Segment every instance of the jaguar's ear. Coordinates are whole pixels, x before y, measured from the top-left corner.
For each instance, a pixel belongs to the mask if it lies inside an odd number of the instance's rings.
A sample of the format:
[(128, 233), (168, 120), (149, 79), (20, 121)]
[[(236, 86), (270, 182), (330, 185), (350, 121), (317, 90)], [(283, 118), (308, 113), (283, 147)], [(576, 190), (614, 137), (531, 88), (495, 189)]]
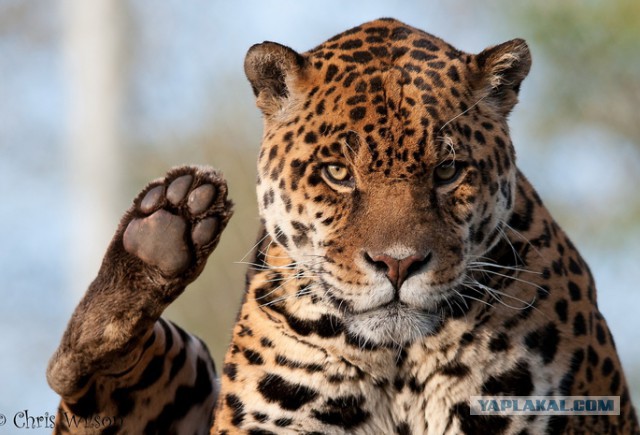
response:
[(272, 42), (265, 42), (252, 46), (247, 53), (244, 64), (245, 73), (251, 85), (256, 98), (256, 104), (261, 109), (265, 116), (271, 116), (277, 113), (291, 95), (291, 88), (296, 78), (301, 74), (305, 64), (305, 58), (291, 48)]
[(522, 80), (527, 76), (531, 65), (531, 57), (529, 49), (525, 41), (521, 39), (515, 39), (486, 49), (476, 56), (476, 61), (479, 69), (480, 77), (479, 82), (476, 88), (479, 93), (479, 97), (489, 104), (499, 113), (504, 116), (508, 115), (518, 101), (518, 94)]

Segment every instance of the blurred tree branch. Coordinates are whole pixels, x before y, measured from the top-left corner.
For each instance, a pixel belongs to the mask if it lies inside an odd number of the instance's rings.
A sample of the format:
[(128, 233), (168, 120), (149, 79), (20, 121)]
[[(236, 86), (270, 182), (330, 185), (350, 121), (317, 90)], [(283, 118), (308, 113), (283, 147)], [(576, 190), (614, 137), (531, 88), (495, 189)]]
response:
[(50, 44), (52, 40), (56, 39), (58, 31), (56, 27), (56, 20), (50, 20), (51, 8), (43, 7), (51, 4), (40, 0), (2, 0), (0, 3), (0, 38), (20, 38), (21, 41), (36, 45)]
[(568, 0), (561, 2), (531, 2), (528, 7), (511, 9), (520, 23), (533, 32), (536, 49), (542, 49), (549, 62), (552, 71), (546, 76), (550, 79), (542, 100), (552, 102), (540, 120), (542, 132), (546, 133), (567, 122), (599, 126), (628, 139), (640, 149), (640, 123), (638, 117), (640, 106), (640, 61), (639, 57), (640, 39), (640, 3), (636, 0), (623, 0), (610, 2)]

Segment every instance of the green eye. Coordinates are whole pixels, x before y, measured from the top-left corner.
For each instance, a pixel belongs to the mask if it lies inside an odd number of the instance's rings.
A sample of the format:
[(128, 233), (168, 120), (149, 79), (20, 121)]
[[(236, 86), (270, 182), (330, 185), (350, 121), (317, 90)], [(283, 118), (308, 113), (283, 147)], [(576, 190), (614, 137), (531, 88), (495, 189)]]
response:
[(322, 172), (325, 177), (329, 182), (342, 185), (349, 184), (352, 179), (350, 172), (345, 166), (338, 164), (328, 164), (322, 168)]
[(443, 184), (454, 180), (460, 172), (461, 166), (454, 161), (445, 161), (435, 168), (434, 173), (434, 178), (436, 183)]

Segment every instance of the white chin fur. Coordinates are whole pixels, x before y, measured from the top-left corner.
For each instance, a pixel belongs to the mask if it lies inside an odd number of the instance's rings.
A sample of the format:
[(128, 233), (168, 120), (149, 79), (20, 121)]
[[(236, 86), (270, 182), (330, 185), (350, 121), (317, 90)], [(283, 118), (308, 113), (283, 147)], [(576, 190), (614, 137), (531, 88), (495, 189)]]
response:
[(433, 332), (441, 321), (441, 317), (435, 314), (404, 306), (393, 305), (368, 312), (351, 315), (347, 320), (347, 329), (353, 335), (357, 336), (358, 340), (364, 344), (386, 345), (391, 344), (401, 346), (412, 342)]

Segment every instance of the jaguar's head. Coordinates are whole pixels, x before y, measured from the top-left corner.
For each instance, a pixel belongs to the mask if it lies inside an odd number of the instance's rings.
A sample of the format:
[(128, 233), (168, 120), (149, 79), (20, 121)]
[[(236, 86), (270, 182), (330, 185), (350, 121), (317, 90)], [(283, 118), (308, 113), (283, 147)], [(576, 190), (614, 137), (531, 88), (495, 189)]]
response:
[(513, 40), (487, 49), (476, 55), (461, 52), (436, 37), (393, 20), (376, 20), (348, 31), (303, 54), (271, 41), (253, 46), (246, 55), (245, 70), (264, 116), (264, 137), (258, 165), (258, 196), (260, 212), (271, 238), (281, 245), (296, 264), (318, 277), (325, 293), (340, 307), (350, 332), (374, 343), (390, 342), (403, 343), (430, 332), (439, 320), (439, 307), (455, 296), (468, 274), (469, 262), (480, 257), (496, 243), (513, 208), (516, 170), (506, 119), (515, 104), (519, 88), (530, 67), (530, 54), (523, 40)]

